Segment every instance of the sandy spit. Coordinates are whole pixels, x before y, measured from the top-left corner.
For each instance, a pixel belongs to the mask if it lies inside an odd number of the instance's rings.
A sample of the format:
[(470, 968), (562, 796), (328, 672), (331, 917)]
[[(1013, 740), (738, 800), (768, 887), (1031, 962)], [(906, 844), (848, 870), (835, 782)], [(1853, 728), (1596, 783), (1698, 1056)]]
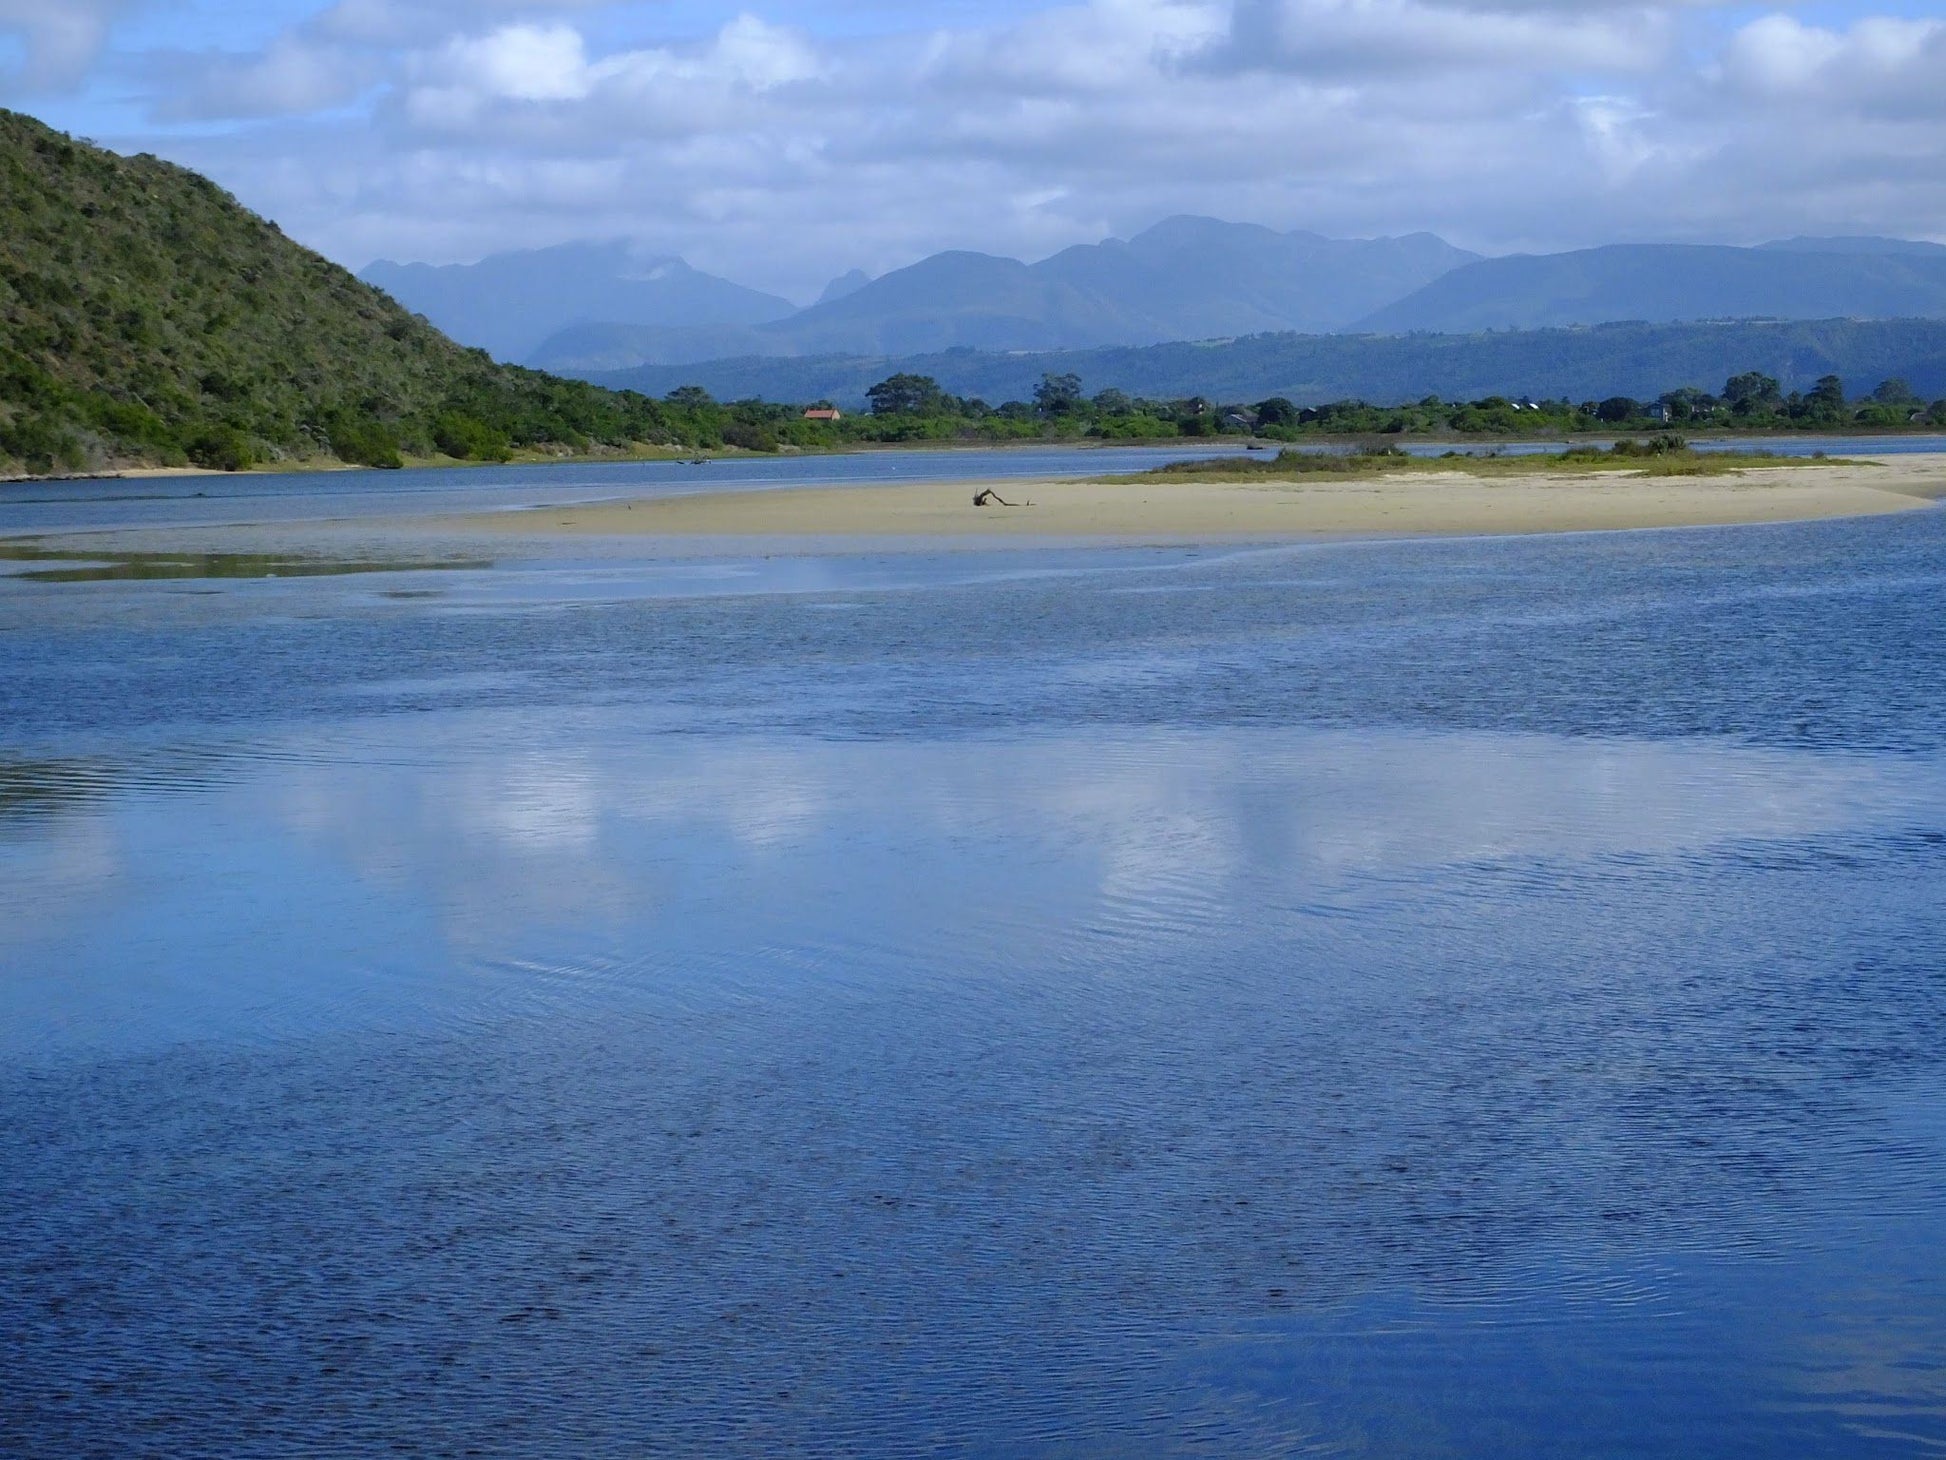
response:
[[(1064, 480), (928, 483), (712, 493), (447, 517), (425, 525), (459, 533), (692, 537), (946, 537), (1165, 540), (1397, 535), (1489, 535), (1777, 522), (1898, 512), (1946, 497), (1946, 454), (1861, 458), (1857, 464), (1767, 467), (1722, 477), (1652, 478), (1614, 472), (1482, 478), (1457, 471), (1347, 480), (1219, 481), (1167, 478), (1122, 484)], [(1018, 506), (974, 507), (972, 498), (987, 485)]]

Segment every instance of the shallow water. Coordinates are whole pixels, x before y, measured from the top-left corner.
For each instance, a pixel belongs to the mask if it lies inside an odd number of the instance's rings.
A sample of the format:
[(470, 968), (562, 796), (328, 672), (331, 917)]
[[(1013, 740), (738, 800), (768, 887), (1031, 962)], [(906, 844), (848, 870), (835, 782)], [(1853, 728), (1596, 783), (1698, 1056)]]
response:
[(29, 1454), (725, 1454), (1924, 1455), (1946, 1446), (1946, 876), (1946, 512), (1806, 526), (1280, 549), (902, 554), (664, 564), (567, 562), (283, 580), (0, 582), (0, 1452)]
[(109, 528), (358, 520), (416, 514), (502, 510), (568, 503), (723, 491), (949, 480), (995, 480), (1090, 475), (1141, 470), (1167, 460), (1242, 453), (1243, 445), (1209, 441), (1178, 446), (1094, 447), (1069, 446), (871, 451), (823, 455), (740, 456), (706, 461), (621, 461), (275, 474), (221, 474), (0, 484), (0, 533), (55, 532)]
[[(160, 528), (240, 523), (353, 522), (410, 515), (519, 509), (537, 506), (718, 491), (949, 480), (1002, 480), (1092, 476), (1141, 471), (1167, 461), (1242, 454), (1246, 447), (1233, 438), (1160, 445), (902, 449), (821, 455), (738, 456), (699, 463), (684, 461), (599, 462), (282, 474), (214, 474), (144, 479), (107, 479), (0, 484), (0, 534), (53, 533), (120, 528)], [(1784, 456), (1946, 453), (1946, 435), (1944, 436), (1697, 438), (1698, 450), (1761, 450)], [(1560, 450), (1566, 442), (1471, 443), (1406, 441), (1404, 450), (1431, 457), (1453, 450), (1525, 454)]]

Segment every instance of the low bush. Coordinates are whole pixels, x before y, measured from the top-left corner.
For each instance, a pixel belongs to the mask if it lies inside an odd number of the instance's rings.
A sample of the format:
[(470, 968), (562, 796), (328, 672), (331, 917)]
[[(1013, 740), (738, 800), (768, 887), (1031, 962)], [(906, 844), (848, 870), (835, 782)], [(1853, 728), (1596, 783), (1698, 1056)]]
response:
[(257, 464), (259, 458), (252, 442), (243, 432), (233, 427), (213, 427), (196, 434), (185, 446), (185, 454), (192, 464), (210, 469), (231, 472), (246, 470)]
[(501, 462), (511, 459), (513, 446), (506, 434), (471, 416), (449, 411), (436, 419), (432, 431), (433, 441), (440, 451), (456, 459)]
[(397, 431), (386, 425), (347, 414), (332, 417), (326, 429), (332, 451), (345, 463), (385, 469), (398, 469), (404, 466)]

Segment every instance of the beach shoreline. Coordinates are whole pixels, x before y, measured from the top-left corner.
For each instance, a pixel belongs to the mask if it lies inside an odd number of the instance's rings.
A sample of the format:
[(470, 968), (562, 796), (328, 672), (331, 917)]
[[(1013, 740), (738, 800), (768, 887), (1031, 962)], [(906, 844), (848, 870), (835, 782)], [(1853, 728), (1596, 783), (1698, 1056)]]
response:
[[(406, 457), (406, 470), (487, 470), (511, 466), (651, 464), (700, 460), (711, 463), (918, 453), (949, 459), (956, 455), (1072, 449), (1077, 452), (1152, 451), (1159, 455), (1196, 448), (1224, 454), (1283, 449), (1338, 451), (1378, 444), (1437, 445), (1461, 452), (1478, 453), (1642, 439), (1649, 433), (1619, 431), (1610, 436), (1543, 435), (1510, 437), (1429, 436), (1391, 437), (1336, 433), (1307, 436), (1296, 442), (1243, 437), (1215, 438), (1200, 442), (1186, 438), (1088, 438), (976, 440), (853, 441), (830, 447), (788, 447), (774, 454), (729, 447), (706, 448), (668, 447), (567, 453), (522, 450), (506, 461), (444, 457)], [(120, 465), (98, 470), (0, 475), (0, 488), (86, 482), (281, 476), (320, 473), (367, 473), (378, 468), (325, 456), (254, 464), (234, 471), (197, 466)], [(1703, 433), (1691, 437), (1706, 451), (1747, 449), (1762, 452), (1780, 443), (1813, 444), (1831, 439), (1828, 434), (1812, 432)], [(1914, 432), (1861, 427), (1844, 433), (1845, 440), (1901, 440)]]
[[(1154, 541), (1494, 535), (1754, 524), (1877, 515), (1917, 509), (1946, 497), (1946, 454), (1782, 464), (1715, 476), (1647, 477), (1631, 473), (1561, 470), (1495, 478), (1454, 470), (1342, 479), (1210, 479), (1176, 476), (1110, 482), (1060, 479), (932, 482), (709, 492), (421, 518), (414, 525), (463, 536), (535, 536), (697, 539), (914, 538), (1046, 542), (1089, 540)], [(989, 488), (1011, 505), (974, 506), (975, 496)]]

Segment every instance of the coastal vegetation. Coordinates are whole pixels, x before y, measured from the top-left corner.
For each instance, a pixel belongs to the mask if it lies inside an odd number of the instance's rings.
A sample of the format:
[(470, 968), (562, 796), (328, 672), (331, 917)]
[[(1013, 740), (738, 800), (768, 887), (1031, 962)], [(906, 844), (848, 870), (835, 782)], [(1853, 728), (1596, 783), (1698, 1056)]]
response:
[[(1617, 396), (1579, 401), (1492, 396), (1452, 402), (1433, 396), (1390, 406), (1351, 399), (1303, 406), (1286, 397), (1230, 403), (1203, 396), (1144, 400), (1111, 388), (1089, 394), (1078, 374), (1046, 374), (1032, 390), (1032, 398), (995, 404), (950, 394), (932, 377), (897, 372), (869, 388), (869, 413), (835, 420), (803, 420), (800, 408), (744, 401), (721, 409), (777, 441), (808, 448), (854, 444), (1044, 440), (1115, 442), (1195, 440), (1226, 437), (1289, 442), (1311, 439), (1551, 439), (1664, 432), (1675, 426), (1691, 433), (1739, 434), (1930, 430), (1946, 429), (1946, 400), (1926, 403), (1901, 380), (1886, 380), (1862, 399), (1852, 399), (1837, 376), (1824, 377), (1808, 392), (1784, 392), (1775, 378), (1753, 371), (1732, 376), (1717, 395), (1689, 386), (1647, 401)], [(699, 405), (709, 399), (698, 387), (688, 387), (684, 394)]]
[(409, 457), (484, 460), (702, 446), (721, 436), (715, 413), (496, 364), (481, 352), (463, 349), (350, 273), (292, 242), (206, 179), (150, 156), (123, 157), (66, 136), (18, 113), (0, 112), (0, 473), (79, 472), (134, 465), (185, 465), (234, 470), (264, 463), (326, 461), (396, 467)]
[(1514, 476), (1569, 472), (1621, 472), (1654, 477), (1724, 476), (1753, 468), (1840, 464), (1841, 459), (1819, 455), (1810, 459), (1785, 457), (1759, 450), (1698, 451), (1683, 435), (1665, 433), (1642, 439), (1621, 439), (1609, 445), (1576, 445), (1559, 452), (1530, 451), (1517, 454), (1451, 451), (1437, 456), (1409, 453), (1395, 445), (1372, 445), (1349, 451), (1287, 448), (1272, 456), (1229, 455), (1164, 463), (1147, 471), (1104, 479), (1121, 482), (1139, 482), (1163, 478), (1221, 480), (1332, 478), (1365, 478), (1400, 473), (1421, 473), (1459, 470), (1475, 476)]

